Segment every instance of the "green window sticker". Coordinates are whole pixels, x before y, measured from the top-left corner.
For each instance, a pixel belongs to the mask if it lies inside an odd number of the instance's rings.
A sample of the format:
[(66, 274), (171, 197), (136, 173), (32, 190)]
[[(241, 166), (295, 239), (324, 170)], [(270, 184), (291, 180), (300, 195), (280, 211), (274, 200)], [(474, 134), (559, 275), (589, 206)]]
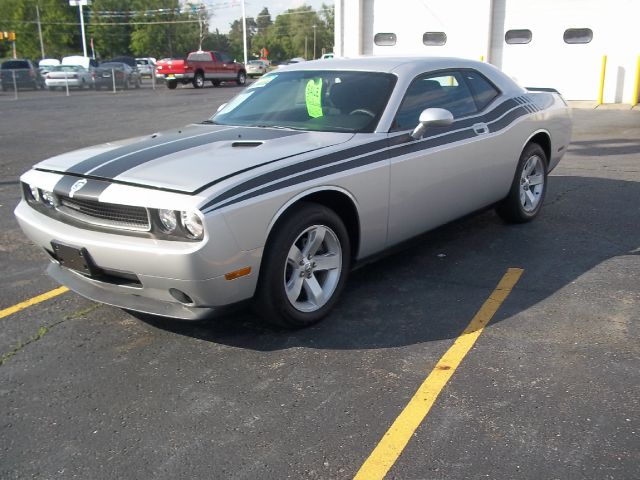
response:
[(308, 113), (310, 117), (315, 118), (323, 117), (322, 100), (322, 79), (317, 78), (315, 79), (311, 79), (307, 82), (305, 90), (305, 100)]

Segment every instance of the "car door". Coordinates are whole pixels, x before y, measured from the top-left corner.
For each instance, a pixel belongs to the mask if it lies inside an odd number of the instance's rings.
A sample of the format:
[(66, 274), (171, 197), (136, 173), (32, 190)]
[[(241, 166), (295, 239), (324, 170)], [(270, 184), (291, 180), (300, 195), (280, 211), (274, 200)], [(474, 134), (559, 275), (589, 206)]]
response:
[[(417, 76), (408, 89), (394, 120), (389, 137), (391, 147), (389, 225), (389, 244), (394, 244), (445, 223), (498, 200), (502, 186), (494, 177), (496, 170), (504, 167), (497, 147), (499, 143), (498, 136), (491, 134), (486, 121), (488, 112), (501, 102), (500, 90), (475, 70), (447, 70)], [(445, 108), (453, 114), (454, 123), (447, 127), (430, 127), (421, 140), (412, 140), (409, 134), (417, 124), (420, 113), (427, 108)]]
[(233, 59), (227, 54), (223, 52), (216, 52), (217, 56), (220, 57), (222, 74), (221, 78), (230, 79), (234, 79), (236, 76), (235, 67), (235, 63)]

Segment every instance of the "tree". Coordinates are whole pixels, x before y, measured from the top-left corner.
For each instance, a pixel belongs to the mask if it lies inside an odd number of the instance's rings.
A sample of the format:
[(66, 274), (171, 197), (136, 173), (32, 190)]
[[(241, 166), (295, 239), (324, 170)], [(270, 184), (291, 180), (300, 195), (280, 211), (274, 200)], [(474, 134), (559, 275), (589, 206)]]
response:
[[(243, 23), (241, 18), (231, 23), (228, 36), (230, 47), (230, 53), (237, 58), (243, 58), (244, 54), (243, 33)], [(257, 25), (255, 19), (252, 17), (246, 17), (247, 39), (247, 48), (248, 52), (251, 52), (252, 39), (257, 30)]]
[[(94, 45), (96, 56), (103, 59), (130, 54), (131, 37), (133, 28), (130, 23), (134, 17), (133, 10), (136, 2), (131, 2), (127, 0), (94, 0), (91, 6), (91, 19), (90, 23), (87, 27), (88, 37), (93, 38)], [(87, 53), (91, 56), (91, 51)]]
[[(77, 45), (81, 48), (79, 27), (72, 24), (79, 22), (77, 8), (69, 7), (68, 3), (55, 0), (0, 0), (0, 10), (3, 14), (0, 23), (0, 31), (16, 31), (16, 48), (18, 57), (34, 59), (41, 59), (41, 52), (40, 43), (36, 20), (36, 5), (39, 6), (42, 34), (46, 57), (60, 57), (77, 51)], [(0, 44), (0, 56), (11, 55), (11, 44), (4, 39)]]

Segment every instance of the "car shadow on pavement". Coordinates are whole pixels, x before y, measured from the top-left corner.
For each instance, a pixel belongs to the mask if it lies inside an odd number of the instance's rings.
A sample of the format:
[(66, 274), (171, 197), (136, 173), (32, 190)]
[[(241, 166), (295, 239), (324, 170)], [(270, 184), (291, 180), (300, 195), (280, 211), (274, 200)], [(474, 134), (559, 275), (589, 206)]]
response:
[(181, 335), (240, 348), (268, 351), (302, 346), (319, 349), (369, 349), (390, 348), (457, 337), (490, 294), (508, 267), (523, 267), (524, 274), (503, 307), (492, 320), (493, 325), (525, 310), (554, 294), (603, 262), (615, 257), (640, 254), (640, 182), (569, 176), (551, 176), (542, 216), (530, 224), (506, 225), (491, 211), (485, 211), (452, 223), (419, 237), (403, 249), (352, 272), (340, 302), (324, 321), (307, 329), (290, 331), (273, 328), (263, 324), (248, 311), (208, 321), (188, 322), (138, 314), (134, 316), (155, 327)]
[(596, 156), (598, 157), (616, 155), (627, 155), (640, 153), (640, 140), (627, 138), (620, 138), (618, 139), (606, 139), (583, 141), (573, 141), (570, 146), (568, 151), (576, 155), (592, 157)]

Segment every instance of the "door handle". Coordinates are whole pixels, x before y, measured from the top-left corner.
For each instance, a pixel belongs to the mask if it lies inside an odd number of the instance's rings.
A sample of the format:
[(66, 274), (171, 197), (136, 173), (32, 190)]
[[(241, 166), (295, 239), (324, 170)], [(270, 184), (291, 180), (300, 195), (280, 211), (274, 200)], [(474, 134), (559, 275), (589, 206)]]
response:
[(489, 129), (486, 123), (477, 123), (472, 126), (473, 131), (478, 135), (483, 135), (489, 133)]

